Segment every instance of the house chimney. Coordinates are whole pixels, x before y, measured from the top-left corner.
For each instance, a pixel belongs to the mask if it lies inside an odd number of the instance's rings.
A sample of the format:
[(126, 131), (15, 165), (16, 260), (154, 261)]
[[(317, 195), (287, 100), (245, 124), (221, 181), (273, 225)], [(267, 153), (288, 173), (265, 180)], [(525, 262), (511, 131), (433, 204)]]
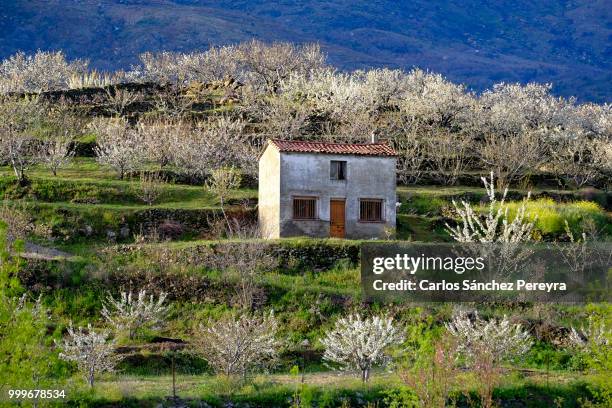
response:
[(371, 136), (371, 144), (375, 144), (378, 143), (379, 139), (378, 140), (378, 135), (376, 131), (372, 131)]

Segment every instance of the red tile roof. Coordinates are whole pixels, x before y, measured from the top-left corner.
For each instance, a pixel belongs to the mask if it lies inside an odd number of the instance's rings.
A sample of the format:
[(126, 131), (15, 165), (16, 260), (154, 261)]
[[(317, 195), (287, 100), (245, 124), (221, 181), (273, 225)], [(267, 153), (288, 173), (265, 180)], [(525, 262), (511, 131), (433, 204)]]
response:
[(268, 142), (282, 152), (314, 153), (331, 154), (361, 155), (372, 156), (397, 156), (397, 154), (388, 144), (384, 143), (357, 144), (351, 143), (331, 143), (323, 142), (283, 140), (273, 139)]

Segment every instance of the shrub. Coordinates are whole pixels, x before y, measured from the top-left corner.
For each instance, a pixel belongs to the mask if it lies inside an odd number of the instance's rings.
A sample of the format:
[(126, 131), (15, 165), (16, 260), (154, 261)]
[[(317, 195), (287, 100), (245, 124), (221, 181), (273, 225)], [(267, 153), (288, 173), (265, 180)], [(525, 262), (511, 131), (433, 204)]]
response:
[(231, 317), (210, 323), (208, 327), (201, 327), (195, 342), (195, 346), (197, 350), (217, 372), (227, 376), (240, 375), (245, 376), (247, 372), (259, 366), (265, 365), (277, 358), (281, 343), (276, 337), (278, 330), (278, 322), (272, 313), (259, 316), (242, 315), (236, 318)]
[(147, 297), (146, 290), (141, 289), (135, 297), (131, 292), (121, 292), (119, 300), (108, 294), (105, 304), (103, 304), (102, 315), (117, 332), (127, 332), (130, 340), (134, 339), (138, 331), (142, 329), (154, 329), (164, 324), (169, 307), (163, 304), (166, 298), (166, 293), (161, 292), (156, 300), (152, 294)]
[(453, 206), (461, 221), (454, 228), (446, 224), (446, 230), (454, 240), (464, 243), (476, 242), (483, 243), (499, 243), (503, 245), (530, 241), (532, 237), (533, 222), (526, 219), (526, 204), (530, 198), (530, 193), (515, 209), (514, 216), (510, 219), (506, 200), (508, 189), (504, 189), (499, 200), (495, 187), (494, 172), (490, 172), (490, 180), (484, 177), (481, 178), (486, 190), (489, 202), (486, 208), (481, 211), (475, 210), (469, 202), (461, 200), (460, 204), (453, 200)]
[[(529, 219), (535, 220), (535, 228), (545, 235), (556, 235), (563, 234), (565, 230), (565, 221), (567, 221), (571, 230), (576, 233), (582, 232), (583, 223), (588, 222), (593, 222), (599, 229), (603, 229), (604, 234), (610, 234), (609, 218), (604, 211), (598, 204), (588, 201), (580, 201), (564, 203), (558, 203), (549, 198), (543, 198), (536, 200), (527, 202), (525, 211)], [(523, 202), (510, 202), (506, 204), (509, 211), (509, 218), (513, 219)]]
[(139, 177), (139, 181), (138, 188), (136, 193), (139, 198), (146, 204), (150, 206), (152, 205), (159, 199), (163, 192), (163, 186), (164, 180), (159, 175), (155, 173), (151, 173), (141, 172)]
[(62, 388), (65, 371), (64, 366), (58, 359), (57, 352), (49, 345), (51, 321), (50, 311), (44, 307), (40, 298), (35, 302), (29, 302), (27, 292), (18, 297), (23, 291), (17, 275), (21, 270), (21, 259), (9, 257), (2, 232), (0, 232), (0, 382), (5, 389)]
[(435, 341), (430, 345), (424, 344), (415, 352), (414, 365), (409, 369), (400, 370), (399, 375), (403, 382), (410, 387), (423, 407), (445, 407), (453, 389), (459, 384), (458, 377), (460, 371), (457, 365), (458, 344), (453, 338), (444, 337)]
[(493, 319), (486, 321), (480, 318), (476, 311), (472, 314), (465, 312), (458, 312), (446, 326), (448, 333), (455, 338), (458, 343), (457, 353), (462, 356), (467, 364), (475, 373), (478, 380), (477, 391), (480, 397), (481, 406), (488, 408), (492, 407), (494, 403), (493, 398), (494, 389), (499, 385), (502, 376), (501, 363), (505, 361), (511, 361), (525, 355), (531, 348), (533, 343), (530, 334), (522, 329), (521, 324), (512, 324), (505, 314), (502, 319)]
[(68, 334), (62, 342), (56, 342), (56, 346), (63, 351), (58, 355), (63, 360), (76, 362), (79, 369), (87, 381), (90, 387), (94, 387), (95, 374), (108, 371), (113, 371), (115, 366), (121, 358), (114, 353), (115, 340), (109, 339), (109, 332), (104, 330), (96, 331), (89, 324), (85, 330), (80, 327), (75, 330), (71, 324), (68, 328)]
[(158, 227), (157, 231), (161, 239), (168, 240), (175, 240), (179, 238), (184, 233), (184, 229), (181, 223), (175, 221), (169, 220), (165, 220)]
[(384, 364), (389, 361), (389, 356), (385, 351), (392, 346), (400, 344), (404, 341), (401, 327), (394, 326), (392, 318), (383, 315), (364, 318), (357, 314), (353, 314), (337, 320), (333, 329), (329, 330), (320, 341), (325, 348), (323, 359), (330, 362), (338, 364), (344, 369), (358, 369), (361, 373), (362, 382), (367, 382), (372, 368), (376, 365)]
[(127, 173), (136, 169), (144, 162), (144, 154), (142, 144), (142, 136), (135, 131), (126, 120), (120, 119), (114, 119), (112, 120), (99, 120), (91, 123), (91, 125), (97, 136), (97, 145), (95, 149), (96, 159), (100, 164), (111, 166), (117, 173), (121, 180)]

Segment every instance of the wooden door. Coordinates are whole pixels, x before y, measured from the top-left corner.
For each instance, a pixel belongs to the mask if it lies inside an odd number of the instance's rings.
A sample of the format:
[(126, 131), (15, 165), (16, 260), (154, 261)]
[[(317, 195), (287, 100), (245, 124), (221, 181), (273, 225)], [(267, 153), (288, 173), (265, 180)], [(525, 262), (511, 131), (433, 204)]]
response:
[(330, 237), (343, 238), (345, 237), (345, 200), (341, 199), (331, 199), (330, 202)]

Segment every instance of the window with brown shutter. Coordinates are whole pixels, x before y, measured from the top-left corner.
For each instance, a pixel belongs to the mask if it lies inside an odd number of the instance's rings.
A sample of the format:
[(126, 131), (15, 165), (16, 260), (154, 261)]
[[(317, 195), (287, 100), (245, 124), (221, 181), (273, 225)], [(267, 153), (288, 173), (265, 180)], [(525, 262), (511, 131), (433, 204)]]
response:
[(293, 197), (293, 218), (296, 219), (306, 220), (311, 219), (316, 219), (316, 197)]
[(383, 205), (383, 200), (377, 199), (360, 199), (360, 213), (359, 220), (362, 222), (379, 222), (383, 221)]

